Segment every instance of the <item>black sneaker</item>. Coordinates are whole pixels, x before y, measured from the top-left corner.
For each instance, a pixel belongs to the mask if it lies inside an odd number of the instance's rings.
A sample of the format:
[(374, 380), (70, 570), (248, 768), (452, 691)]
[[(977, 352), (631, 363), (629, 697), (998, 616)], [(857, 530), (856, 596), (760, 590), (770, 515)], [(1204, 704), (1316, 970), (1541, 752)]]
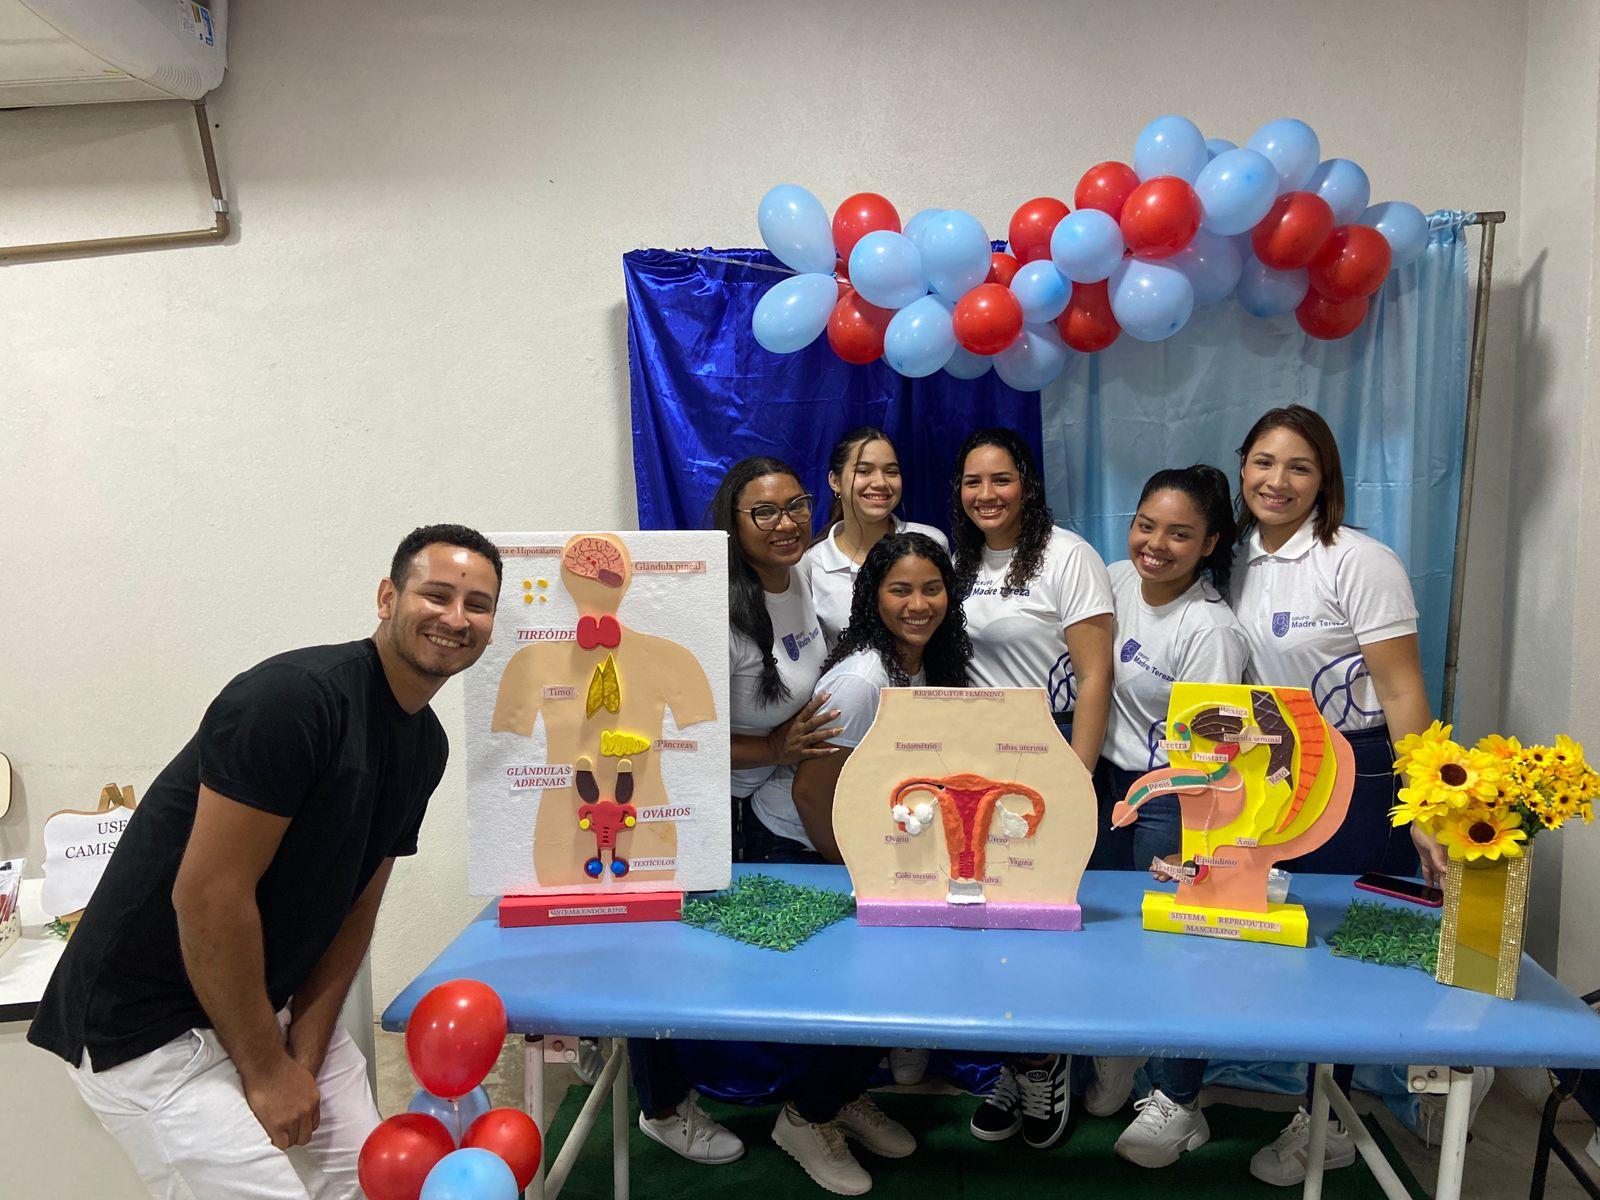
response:
[(1035, 1149), (1048, 1149), (1061, 1140), (1067, 1129), (1070, 1112), (1070, 1093), (1068, 1085), (1071, 1055), (1058, 1054), (1051, 1065), (1018, 1070), (1015, 1076), (1020, 1094), (1023, 1136), (1026, 1144)]
[(1004, 1141), (1017, 1133), (1024, 1126), (1016, 1072), (1010, 1064), (1004, 1064), (995, 1083), (983, 1102), (974, 1112), (969, 1127), (973, 1136), (981, 1140), (992, 1142)]

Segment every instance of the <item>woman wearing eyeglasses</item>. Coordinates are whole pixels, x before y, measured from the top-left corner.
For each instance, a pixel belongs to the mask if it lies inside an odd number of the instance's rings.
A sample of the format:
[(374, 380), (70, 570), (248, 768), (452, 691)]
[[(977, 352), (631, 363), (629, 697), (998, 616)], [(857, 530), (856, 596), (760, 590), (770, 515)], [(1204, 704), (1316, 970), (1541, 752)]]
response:
[(849, 430), (835, 444), (830, 454), (828, 484), (834, 496), (823, 532), (806, 551), (799, 568), (808, 578), (824, 638), (830, 650), (836, 645), (850, 618), (854, 582), (869, 551), (879, 540), (891, 533), (918, 533), (929, 537), (947, 552), (949, 546), (943, 534), (931, 526), (909, 522), (895, 515), (903, 494), (901, 467), (894, 445), (883, 431), (869, 425)]
[(804, 489), (793, 469), (779, 460), (764, 456), (744, 459), (728, 470), (711, 503), (711, 524), (729, 534), (730, 700), (736, 859), (757, 862), (822, 862), (806, 835), (790, 794), (795, 765), (807, 758), (827, 756), (834, 751), (823, 744), (838, 730), (830, 726), (837, 713), (827, 707), (827, 695), (812, 696), (827, 652), (806, 573), (796, 569), (806, 546), (814, 500)]

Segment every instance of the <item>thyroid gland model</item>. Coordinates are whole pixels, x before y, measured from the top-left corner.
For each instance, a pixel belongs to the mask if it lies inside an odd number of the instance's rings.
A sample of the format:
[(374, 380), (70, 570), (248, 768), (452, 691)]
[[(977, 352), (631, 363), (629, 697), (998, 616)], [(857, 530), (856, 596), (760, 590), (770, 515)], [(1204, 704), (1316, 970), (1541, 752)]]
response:
[[(718, 707), (706, 672), (693, 652), (675, 640), (642, 632), (624, 622), (619, 612), (637, 574), (628, 547), (619, 535), (592, 533), (570, 536), (559, 549), (560, 596), (543, 580), (513, 578), (537, 573), (537, 546), (518, 556), (508, 553), (496, 630), (524, 643), (505, 662), (489, 725), (494, 734), (511, 734), (522, 747), (543, 719), (543, 761), (523, 767), (529, 753), (503, 738), (487, 744), (489, 770), (476, 773), (472, 815), (475, 859), (495, 863), (513, 845), (532, 857), (532, 876), (501, 867), (493, 880), (505, 894), (700, 886), (708, 886), (686, 863), (679, 825), (699, 815), (694, 827), (715, 842), (700, 854), (727, 883), (725, 753), (704, 773), (720, 787), (711, 806), (703, 798), (669, 797), (662, 769), (663, 752), (683, 759), (697, 750), (698, 742), (663, 741), (665, 713), (670, 712), (679, 730), (715, 721)], [(706, 573), (706, 562), (662, 562), (644, 577), (648, 594), (628, 609), (654, 625), (684, 620), (693, 600), (673, 595), (673, 571)], [(523, 784), (538, 795), (531, 833), (502, 819), (508, 787), (514, 799)]]
[(1178, 885), (1176, 893), (1146, 892), (1142, 908), (1145, 929), (1299, 946), (1307, 945), (1307, 920), (1303, 906), (1267, 901), (1267, 880), (1272, 864), (1311, 852), (1332, 838), (1347, 814), (1354, 781), (1353, 755), (1343, 735), (1324, 721), (1309, 691), (1300, 688), (1176, 683), (1169, 701), (1167, 750), (1171, 766), (1141, 776), (1112, 811), (1114, 825), (1136, 822), (1145, 806), (1164, 796), (1177, 797), (1182, 821), (1182, 865), (1157, 864)]
[(1077, 890), (1095, 840), (1095, 801), (1090, 776), (1056, 728), (1043, 689), (888, 689), (869, 733), (843, 766), (834, 796), (833, 827), (857, 897), (858, 921), (864, 925), (943, 926), (1075, 930), (1082, 926)]

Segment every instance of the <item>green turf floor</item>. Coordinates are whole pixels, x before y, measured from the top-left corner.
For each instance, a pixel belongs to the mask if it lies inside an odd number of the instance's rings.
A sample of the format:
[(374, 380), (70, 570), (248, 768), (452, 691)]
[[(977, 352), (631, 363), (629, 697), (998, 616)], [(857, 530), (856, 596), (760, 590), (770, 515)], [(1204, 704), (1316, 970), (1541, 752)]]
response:
[[(1048, 1200), (1102, 1196), (1126, 1200), (1205, 1200), (1212, 1197), (1298, 1197), (1300, 1188), (1271, 1188), (1247, 1174), (1251, 1154), (1277, 1136), (1288, 1119), (1284, 1113), (1217, 1105), (1206, 1108), (1212, 1134), (1210, 1142), (1162, 1171), (1143, 1170), (1117, 1158), (1111, 1148), (1132, 1112), (1105, 1119), (1076, 1114), (1068, 1139), (1047, 1152), (1031, 1151), (1017, 1138), (1002, 1144), (980, 1143), (969, 1135), (967, 1124), (974, 1102), (970, 1097), (876, 1093), (878, 1104), (917, 1135), (920, 1149), (911, 1157), (899, 1161), (879, 1160), (851, 1145), (875, 1182), (871, 1195), (882, 1200)], [(630, 1125), (632, 1195), (639, 1200), (816, 1200), (825, 1195), (770, 1138), (776, 1107), (749, 1108), (706, 1102), (705, 1109), (744, 1139), (749, 1151), (735, 1164), (711, 1167), (693, 1165), (642, 1136), (636, 1123)], [(608, 1200), (612, 1195), (610, 1106), (602, 1113), (562, 1193), (562, 1200)], [(1354, 1165), (1327, 1174), (1324, 1195), (1329, 1200), (1382, 1199), (1381, 1191), (1359, 1155)], [(552, 1125), (550, 1161), (589, 1091), (574, 1087), (566, 1097)], [(1423, 1195), (1383, 1132), (1368, 1121), (1368, 1127), (1414, 1194)]]

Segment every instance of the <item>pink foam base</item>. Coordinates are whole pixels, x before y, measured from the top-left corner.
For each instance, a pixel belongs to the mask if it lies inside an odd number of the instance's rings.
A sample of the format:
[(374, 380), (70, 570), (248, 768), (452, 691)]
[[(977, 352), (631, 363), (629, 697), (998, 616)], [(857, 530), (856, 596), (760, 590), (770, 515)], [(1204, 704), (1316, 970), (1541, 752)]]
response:
[(982, 904), (953, 904), (941, 901), (905, 901), (858, 899), (857, 909), (858, 924), (865, 926), (937, 927), (1078, 931), (1082, 929), (1081, 907), (1076, 904), (1009, 903), (989, 901)]

